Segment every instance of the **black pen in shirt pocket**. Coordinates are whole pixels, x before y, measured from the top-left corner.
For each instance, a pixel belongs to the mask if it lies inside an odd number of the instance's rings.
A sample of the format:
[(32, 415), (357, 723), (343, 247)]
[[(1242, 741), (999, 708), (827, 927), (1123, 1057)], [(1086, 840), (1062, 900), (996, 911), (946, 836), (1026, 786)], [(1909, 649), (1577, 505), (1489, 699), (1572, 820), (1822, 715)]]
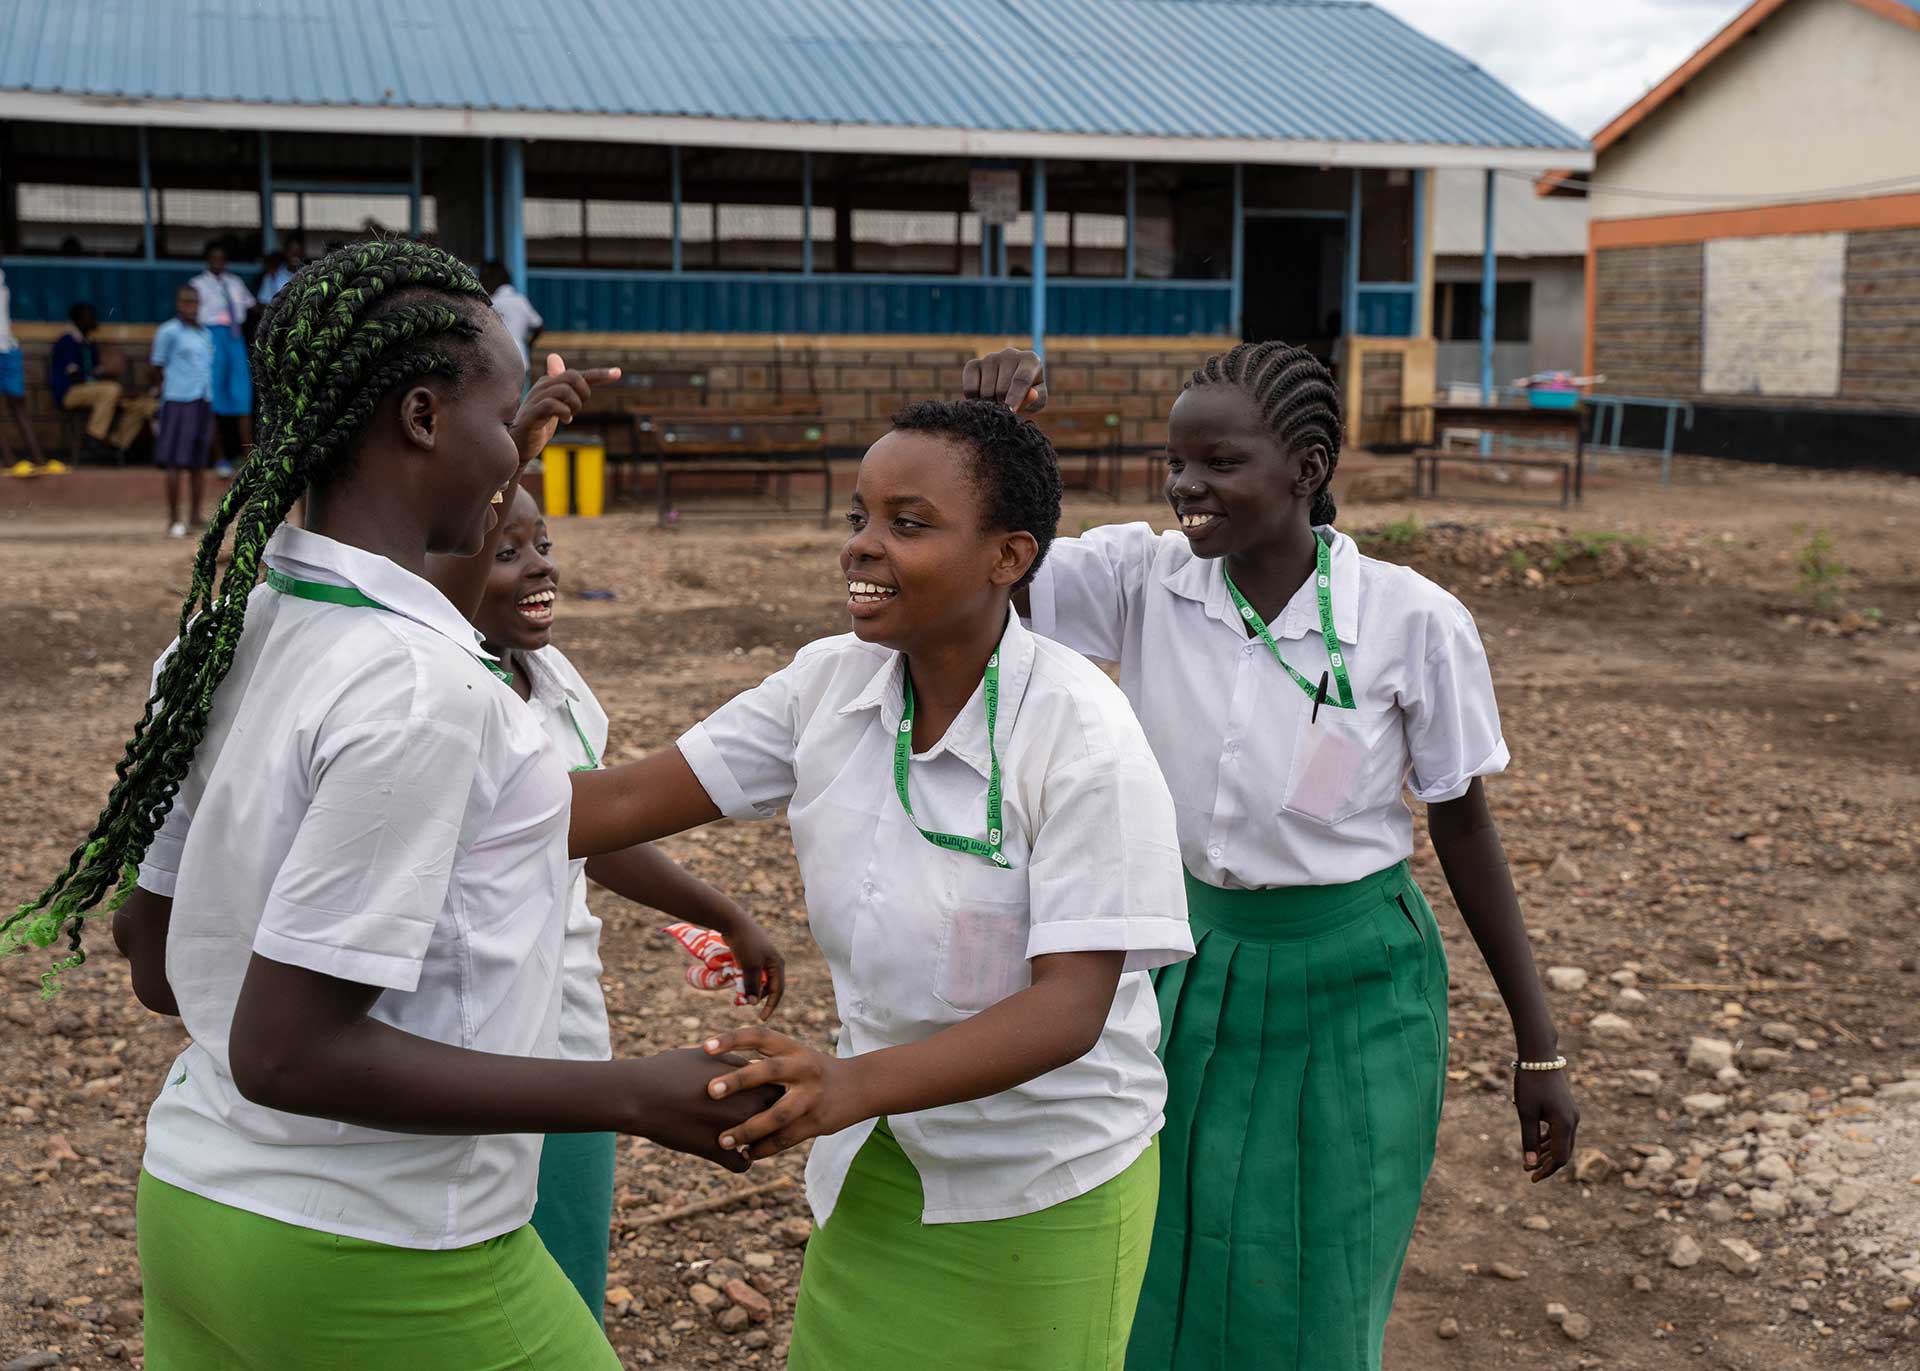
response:
[(1318, 710), (1324, 702), (1327, 696), (1329, 681), (1329, 673), (1323, 672), (1314, 697), (1313, 706), (1310, 716), (1310, 724), (1316, 722)]

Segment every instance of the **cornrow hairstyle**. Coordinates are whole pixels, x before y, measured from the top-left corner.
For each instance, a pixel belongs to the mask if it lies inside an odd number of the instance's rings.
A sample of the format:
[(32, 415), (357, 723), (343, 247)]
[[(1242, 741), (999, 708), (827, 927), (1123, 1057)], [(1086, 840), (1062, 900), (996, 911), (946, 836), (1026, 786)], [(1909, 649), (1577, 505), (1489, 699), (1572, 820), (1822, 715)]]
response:
[(1263, 423), (1289, 454), (1316, 446), (1324, 448), (1329, 463), (1326, 478), (1313, 495), (1308, 518), (1315, 527), (1334, 523), (1337, 510), (1330, 486), (1339, 457), (1342, 428), (1340, 395), (1327, 368), (1306, 349), (1275, 341), (1254, 344), (1244, 343), (1208, 358), (1190, 377), (1183, 389), (1221, 384), (1237, 386), (1253, 404)]
[[(56, 995), (61, 973), (84, 964), (83, 920), (103, 902), (115, 910), (134, 889), (138, 866), (172, 803), (206, 730), (216, 691), (232, 664), (267, 541), (308, 488), (344, 474), (353, 449), (381, 400), (395, 389), (425, 377), (444, 377), (455, 385), (475, 363), (487, 299), (470, 267), (437, 248), (403, 240), (372, 240), (346, 246), (307, 266), (269, 305), (251, 353), (251, 370), (260, 405), (258, 442), (219, 505), (198, 547), (174, 645), (115, 771), (116, 780), (92, 830), (50, 885), (0, 923), (0, 955), (50, 947), (65, 934), (69, 949), (42, 977), (44, 997)], [(216, 585), (220, 552), (229, 528), (234, 532), (230, 563)]]
[(1038, 543), (1038, 552), (1015, 590), (1028, 584), (1039, 569), (1057, 532), (1063, 490), (1056, 454), (1046, 434), (1031, 421), (1018, 417), (1000, 403), (983, 400), (922, 401), (903, 408), (891, 417), (893, 429), (942, 435), (957, 441), (971, 453), (969, 474), (986, 499), (982, 528), (1026, 532)]

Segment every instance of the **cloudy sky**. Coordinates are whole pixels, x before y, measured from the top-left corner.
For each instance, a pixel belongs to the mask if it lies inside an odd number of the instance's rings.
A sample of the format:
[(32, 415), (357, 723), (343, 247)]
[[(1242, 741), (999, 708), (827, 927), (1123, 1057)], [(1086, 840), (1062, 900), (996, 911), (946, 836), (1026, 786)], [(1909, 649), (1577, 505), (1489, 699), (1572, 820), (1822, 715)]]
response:
[(1744, 0), (1375, 0), (1411, 24), (1480, 64), (1532, 103), (1577, 132), (1589, 136), (1647, 90), (1745, 6)]

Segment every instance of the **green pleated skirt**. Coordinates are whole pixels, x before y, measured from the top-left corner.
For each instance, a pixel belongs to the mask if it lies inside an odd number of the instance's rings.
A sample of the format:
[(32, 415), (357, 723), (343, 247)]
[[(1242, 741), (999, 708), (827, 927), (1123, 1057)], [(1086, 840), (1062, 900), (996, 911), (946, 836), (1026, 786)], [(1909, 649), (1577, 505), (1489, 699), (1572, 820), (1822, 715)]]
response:
[(1083, 1194), (1035, 1213), (997, 1220), (931, 1225), (921, 1223), (923, 1190), (914, 1166), (883, 1120), (857, 1154), (834, 1209), (807, 1246), (787, 1366), (794, 1371), (1121, 1371), (1148, 1250), (1159, 1181), (1159, 1148), (1153, 1143), (1121, 1174)]
[(1214, 1371), (1231, 1366), (1269, 1371), (1377, 1371), (1388, 1314), (1435, 1150), (1446, 1062), (1447, 964), (1432, 911), (1403, 863), (1359, 881), (1337, 886), (1229, 892), (1188, 878), (1189, 913), (1197, 955), (1156, 975), (1169, 1093), (1162, 1143), (1164, 1182), (1147, 1271), (1126, 1364), (1129, 1371)]
[(603, 1322), (609, 1255), (610, 1230), (614, 1203), (617, 1134), (607, 1133), (551, 1134), (544, 1137), (538, 1175), (537, 1203), (531, 1219), (532, 1227), (597, 1321)]

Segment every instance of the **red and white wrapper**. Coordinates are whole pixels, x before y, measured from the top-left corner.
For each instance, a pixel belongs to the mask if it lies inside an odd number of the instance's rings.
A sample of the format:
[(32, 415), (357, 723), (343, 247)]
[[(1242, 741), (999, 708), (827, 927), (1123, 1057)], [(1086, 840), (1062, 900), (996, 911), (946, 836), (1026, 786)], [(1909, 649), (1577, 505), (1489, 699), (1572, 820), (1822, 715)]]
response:
[(666, 926), (662, 931), (680, 944), (694, 961), (684, 972), (687, 983), (699, 990), (718, 990), (736, 986), (734, 1002), (737, 1007), (750, 1003), (744, 992), (744, 978), (732, 951), (721, 936), (712, 930), (689, 923), (682, 922)]

